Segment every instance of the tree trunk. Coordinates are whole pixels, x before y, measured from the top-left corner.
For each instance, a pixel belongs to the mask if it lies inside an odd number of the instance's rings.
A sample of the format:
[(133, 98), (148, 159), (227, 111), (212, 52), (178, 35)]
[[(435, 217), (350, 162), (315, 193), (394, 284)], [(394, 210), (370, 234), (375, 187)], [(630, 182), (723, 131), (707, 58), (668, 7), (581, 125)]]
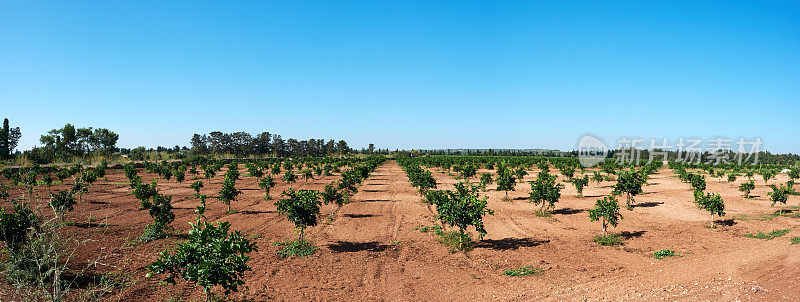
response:
[(603, 237), (606, 237), (607, 232), (606, 230), (607, 228), (607, 224), (604, 217), (603, 219), (603, 223), (602, 221), (603, 229)]

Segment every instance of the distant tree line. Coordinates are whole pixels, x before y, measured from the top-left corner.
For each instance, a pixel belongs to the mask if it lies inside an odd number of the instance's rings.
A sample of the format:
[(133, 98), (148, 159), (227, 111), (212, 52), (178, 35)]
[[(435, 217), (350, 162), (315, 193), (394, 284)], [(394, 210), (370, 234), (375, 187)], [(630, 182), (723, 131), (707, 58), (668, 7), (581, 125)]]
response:
[[(281, 135), (265, 132), (255, 135), (245, 132), (224, 133), (219, 131), (215, 131), (208, 134), (194, 134), (190, 141), (190, 153), (198, 155), (217, 154), (229, 154), (237, 157), (258, 156), (272, 156), (285, 157), (289, 156), (308, 157), (315, 157), (338, 154), (342, 155), (359, 152), (349, 147), (348, 143), (343, 140), (336, 141), (334, 140), (316, 139), (300, 140), (292, 138), (284, 139)], [(367, 148), (360, 151), (362, 153), (368, 154), (389, 153), (389, 150), (376, 150), (373, 143)]]

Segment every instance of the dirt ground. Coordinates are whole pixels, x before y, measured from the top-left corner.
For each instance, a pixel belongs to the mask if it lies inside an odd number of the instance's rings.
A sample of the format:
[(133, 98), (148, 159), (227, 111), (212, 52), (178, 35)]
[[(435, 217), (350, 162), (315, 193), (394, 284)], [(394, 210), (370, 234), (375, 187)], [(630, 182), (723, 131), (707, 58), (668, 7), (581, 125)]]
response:
[[(504, 194), (492, 185), (484, 192), (495, 215), (484, 218), (487, 234), (470, 253), (450, 253), (431, 232), (419, 232), (415, 227), (436, 225), (434, 208), (420, 202), (420, 197), (395, 161), (381, 165), (359, 188), (353, 202), (338, 209), (332, 221), (326, 220), (306, 232), (320, 248), (316, 254), (307, 258), (280, 259), (275, 243), (297, 236), (291, 223), (277, 213), (272, 201), (263, 201), (264, 191), (258, 188), (255, 179), (244, 174), (236, 186), (245, 193), (231, 205), (240, 212), (227, 216), (224, 204), (209, 198), (208, 219), (229, 222), (255, 241), (260, 251), (251, 254), (251, 271), (246, 274), (246, 287), (230, 296), (237, 299), (314, 301), (325, 300), (371, 301), (468, 300), (558, 301), (593, 300), (800, 300), (800, 244), (792, 245), (789, 238), (800, 236), (800, 218), (768, 216), (778, 209), (771, 206), (763, 180), (757, 176), (753, 199), (745, 199), (737, 189), (744, 177), (732, 183), (707, 178), (709, 192), (721, 193), (726, 205), (726, 217), (717, 218), (718, 227), (711, 230), (709, 213), (695, 207), (690, 189), (666, 167), (651, 178), (632, 211), (621, 209), (624, 219), (610, 232), (621, 233), (625, 245), (616, 247), (599, 246), (590, 239), (601, 231), (601, 223), (589, 221), (587, 210), (601, 197), (610, 194), (612, 182), (591, 182), (579, 199), (573, 186), (558, 178), (566, 187), (552, 217), (538, 217), (533, 212), (538, 208), (526, 200), (535, 169), (509, 195), (512, 201), (501, 201)], [(133, 243), (151, 220), (146, 211), (138, 210), (139, 202), (131, 196), (123, 171), (113, 170), (67, 216), (67, 231), (84, 240), (74, 261), (78, 266), (96, 260), (98, 270), (115, 272), (129, 279), (129, 285), (104, 298), (108, 300), (139, 301), (202, 300), (202, 290), (180, 281), (174, 286), (159, 284), (158, 278), (145, 279), (146, 266), (156, 259), (158, 253), (180, 241), (178, 236), (147, 243)], [(183, 183), (159, 180), (160, 192), (172, 195), (177, 217), (172, 226), (185, 233), (195, 216), (193, 211), (198, 202), (189, 186), (192, 176)], [(288, 187), (319, 190), (339, 176), (335, 175), (307, 182), (300, 180), (290, 185), (280, 182), (270, 193), (275, 199)], [(502, 272), (528, 265), (540, 266), (546, 271), (539, 276), (508, 277)], [(787, 235), (770, 240), (744, 237), (746, 233), (768, 232), (780, 229), (791, 229)], [(456, 178), (434, 169), (440, 189), (450, 189)], [(215, 197), (222, 180), (221, 173), (201, 190)], [(656, 260), (653, 252), (671, 248), (682, 256)], [(0, 300), (13, 300), (13, 289), (5, 285), (0, 293)], [(790, 196), (787, 207), (800, 205), (798, 196)], [(769, 183), (786, 182), (787, 176), (780, 175)], [(331, 211), (330, 205), (322, 207), (323, 217)], [(141, 173), (146, 182), (154, 175)]]

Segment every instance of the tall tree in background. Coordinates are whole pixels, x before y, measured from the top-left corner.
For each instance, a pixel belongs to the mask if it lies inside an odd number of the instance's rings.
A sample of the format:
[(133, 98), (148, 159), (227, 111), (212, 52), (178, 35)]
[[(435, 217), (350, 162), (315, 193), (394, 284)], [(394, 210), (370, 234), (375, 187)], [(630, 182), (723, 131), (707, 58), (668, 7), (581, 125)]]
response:
[(21, 137), (21, 132), (19, 127), (14, 128), (10, 128), (9, 121), (6, 117), (3, 122), (3, 127), (1, 132), (0, 130), (0, 160), (8, 159), (13, 153)]

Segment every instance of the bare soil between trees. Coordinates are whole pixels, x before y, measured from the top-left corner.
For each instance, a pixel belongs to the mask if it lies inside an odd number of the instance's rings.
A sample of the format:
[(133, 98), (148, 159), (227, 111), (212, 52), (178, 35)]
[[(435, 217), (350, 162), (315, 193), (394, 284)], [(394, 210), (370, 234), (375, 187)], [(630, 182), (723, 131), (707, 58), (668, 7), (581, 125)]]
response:
[[(314, 301), (331, 300), (364, 301), (548, 300), (552, 301), (575, 300), (800, 300), (800, 244), (791, 244), (790, 238), (800, 236), (800, 218), (770, 215), (779, 209), (771, 206), (763, 180), (757, 177), (753, 200), (743, 198), (737, 188), (745, 179), (730, 183), (708, 178), (707, 192), (720, 193), (725, 201), (727, 215), (716, 219), (717, 228), (710, 229), (710, 214), (695, 207), (689, 185), (683, 183), (666, 167), (650, 178), (632, 211), (621, 209), (623, 219), (618, 227), (609, 230), (622, 236), (624, 245), (614, 247), (595, 244), (591, 238), (601, 232), (601, 223), (589, 221), (587, 210), (601, 197), (610, 194), (612, 182), (590, 183), (578, 199), (574, 187), (559, 176), (566, 188), (551, 217), (538, 217), (527, 198), (536, 168), (509, 195), (511, 201), (501, 201), (505, 194), (491, 185), (485, 195), (494, 214), (484, 219), (488, 235), (480, 240), (475, 233), (475, 249), (467, 253), (450, 253), (432, 232), (415, 231), (416, 227), (438, 225), (434, 207), (425, 204), (394, 160), (381, 165), (362, 183), (352, 202), (336, 210), (333, 220), (323, 218), (317, 226), (308, 228), (307, 235), (320, 249), (309, 258), (279, 258), (275, 243), (296, 237), (293, 225), (277, 213), (272, 201), (263, 201), (264, 191), (244, 172), (236, 187), (244, 192), (232, 205), (239, 213), (225, 214), (225, 206), (211, 197), (206, 215), (210, 220), (227, 221), (257, 243), (259, 251), (251, 254), (245, 287), (230, 296), (236, 299)], [(72, 262), (78, 266), (94, 261), (97, 274), (108, 271), (127, 280), (126, 285), (105, 296), (104, 300), (140, 301), (203, 300), (202, 290), (180, 280), (176, 286), (160, 284), (158, 278), (145, 278), (146, 268), (162, 250), (173, 248), (181, 235), (146, 243), (135, 242), (151, 219), (130, 192), (124, 173), (115, 169), (99, 181), (67, 217), (66, 231), (84, 241)], [(188, 175), (185, 183), (159, 180), (159, 191), (173, 196), (176, 229), (185, 235), (195, 217), (194, 209), (199, 203), (189, 186), (195, 177)], [(280, 181), (270, 194), (276, 199), (285, 188), (322, 190), (324, 185), (338, 178), (338, 174), (306, 182), (302, 180), (289, 185)], [(502, 272), (529, 265), (537, 266), (545, 271), (541, 275), (509, 277)], [(770, 240), (749, 238), (745, 234), (790, 229), (787, 235)], [(457, 180), (443, 171), (433, 170), (440, 189), (450, 189)], [(203, 193), (214, 197), (221, 187), (222, 176), (205, 181)], [(14, 289), (6, 284), (0, 286), (0, 300), (12, 300)], [(671, 248), (681, 256), (655, 259), (653, 252)], [(800, 197), (791, 195), (786, 208), (800, 205)], [(769, 183), (786, 182), (786, 175), (780, 175)], [(145, 182), (155, 175), (140, 171)], [(331, 212), (330, 206), (322, 207), (324, 218)], [(40, 187), (38, 193), (45, 196), (47, 187)], [(66, 189), (64, 184), (51, 189)]]

